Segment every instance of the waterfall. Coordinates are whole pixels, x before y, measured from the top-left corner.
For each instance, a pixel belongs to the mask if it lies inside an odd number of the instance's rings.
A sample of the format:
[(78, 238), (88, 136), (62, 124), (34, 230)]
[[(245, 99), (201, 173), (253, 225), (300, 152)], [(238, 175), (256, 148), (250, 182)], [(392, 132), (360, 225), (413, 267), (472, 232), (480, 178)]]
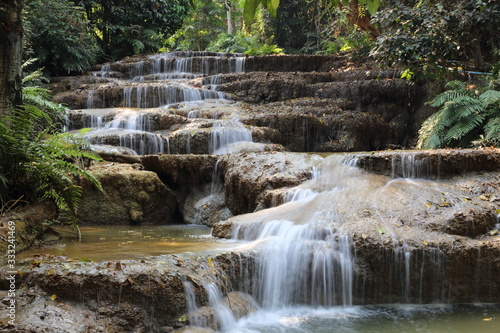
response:
[[(286, 220), (267, 221), (258, 231), (248, 228), (239, 238), (250, 240), (257, 234), (255, 240), (260, 241), (266, 240), (259, 248), (257, 276), (253, 278), (254, 284), (252, 288), (255, 297), (264, 308), (275, 309), (296, 304), (306, 304), (314, 306), (352, 305), (353, 271), (353, 248), (348, 236), (337, 231), (329, 225), (331, 221), (324, 220), (320, 226), (315, 222), (298, 225)], [(240, 231), (237, 226), (233, 233), (238, 235)], [(331, 218), (336, 219), (332, 214)]]
[(86, 107), (89, 109), (94, 107), (94, 90), (90, 90), (88, 93), (87, 99), (86, 102)]
[(116, 128), (120, 128), (130, 130), (146, 131), (147, 132), (151, 131), (151, 125), (149, 116), (146, 114), (140, 114), (133, 112), (123, 111), (125, 112), (118, 113), (113, 120), (107, 123), (104, 127), (109, 129)]
[(215, 154), (223, 154), (227, 153), (231, 151), (231, 146), (239, 142), (252, 142), (252, 134), (250, 130), (245, 127), (242, 123), (236, 120), (231, 120), (233, 121), (216, 122), (211, 129), (210, 134), (210, 141), (209, 152)]
[(99, 76), (104, 78), (109, 77), (110, 77), (111, 66), (108, 64), (106, 64), (101, 66), (100, 71), (91, 73), (94, 76)]

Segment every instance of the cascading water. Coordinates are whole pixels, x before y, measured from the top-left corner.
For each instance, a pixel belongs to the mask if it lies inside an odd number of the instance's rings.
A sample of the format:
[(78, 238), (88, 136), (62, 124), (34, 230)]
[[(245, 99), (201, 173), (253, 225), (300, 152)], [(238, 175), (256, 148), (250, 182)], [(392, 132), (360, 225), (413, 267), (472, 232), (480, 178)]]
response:
[[(114, 85), (123, 86), (122, 109), (116, 107), (115, 118), (104, 123), (103, 116), (95, 115), (98, 109), (94, 109), (96, 104), (110, 107), (106, 101), (112, 100), (107, 97), (108, 89), (89, 90), (86, 106), (92, 113), (89, 125), (94, 129), (85, 135), (91, 143), (100, 144), (122, 145), (135, 151), (139, 154), (149, 154), (170, 152), (171, 140), (164, 132), (158, 133), (151, 133), (150, 120), (150, 113), (140, 111), (147, 108), (158, 108), (158, 112), (170, 113), (169, 106), (181, 103), (200, 103), (207, 100), (223, 100), (226, 95), (215, 90), (221, 79), (216, 74), (244, 70), (245, 57), (241, 54), (229, 54), (189, 52), (181, 52), (156, 55), (146, 60), (142, 60), (131, 66), (129, 72), (130, 80), (123, 80), (113, 79)], [(222, 153), (227, 146), (235, 142), (244, 141), (252, 141), (251, 132), (235, 119), (231, 121), (217, 123), (212, 131), (208, 151), (215, 153)], [(92, 73), (93, 76), (109, 77), (112, 70), (112, 65), (102, 65), (101, 71)], [(202, 114), (198, 109), (189, 113), (188, 118), (195, 122)], [(200, 82), (205, 75), (211, 75), (207, 86), (201, 86)], [(186, 152), (191, 153), (191, 133), (187, 138)], [(94, 102), (97, 95), (102, 100), (98, 103)]]
[[(297, 323), (290, 323), (290, 332), (327, 332), (320, 329), (309, 327), (309, 320), (324, 322), (323, 315), (353, 317), (371, 316), (370, 311), (353, 307), (372, 293), (368, 288), (381, 288), (388, 297), (385, 301), (393, 303), (419, 303), (442, 299), (450, 281), (446, 279), (445, 258), (440, 248), (431, 248), (417, 251), (415, 244), (403, 240), (406, 228), (398, 221), (413, 221), (415, 214), (425, 214), (429, 202), (443, 202), (450, 207), (449, 216), (461, 210), (463, 199), (441, 183), (413, 178), (395, 178), (367, 173), (355, 166), (358, 160), (347, 156), (333, 155), (324, 159), (319, 168), (313, 169), (311, 180), (289, 190), (283, 205), (232, 218), (232, 238), (250, 242), (239, 249), (241, 258), (236, 267), (240, 282), (234, 287), (253, 296), (261, 307), (257, 312), (220, 331), (227, 332), (267, 332), (288, 331), (284, 322), (296, 317)], [(357, 258), (357, 244), (353, 238), (357, 220), (363, 218), (375, 221), (377, 227), (373, 231), (381, 235), (388, 246), (381, 260), (387, 264), (386, 281), (378, 281), (386, 286), (367, 286), (364, 274), (359, 265), (366, 265)], [(426, 161), (406, 160), (400, 165), (392, 165), (399, 170), (406, 170), (405, 175), (420, 176)], [(303, 324), (310, 328), (302, 331)], [(253, 263), (249, 269), (248, 263), (248, 259)], [(358, 235), (362, 239), (370, 236)]]
[(210, 141), (209, 152), (215, 154), (224, 154), (230, 152), (233, 145), (240, 142), (252, 142), (252, 134), (250, 130), (245, 127), (242, 123), (237, 120), (230, 120), (232, 121), (217, 122), (213, 124), (215, 125), (211, 128), (210, 137)]

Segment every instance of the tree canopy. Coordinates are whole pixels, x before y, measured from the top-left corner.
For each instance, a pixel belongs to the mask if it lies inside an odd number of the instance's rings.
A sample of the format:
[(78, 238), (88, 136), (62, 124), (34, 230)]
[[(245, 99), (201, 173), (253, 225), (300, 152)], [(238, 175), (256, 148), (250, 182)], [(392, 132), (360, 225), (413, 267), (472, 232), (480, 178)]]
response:
[(75, 0), (74, 2), (84, 8), (91, 26), (101, 47), (113, 60), (136, 53), (157, 51), (161, 46), (163, 40), (176, 32), (181, 26), (189, 11), (189, 0), (143, 0), (139, 1), (133, 0)]

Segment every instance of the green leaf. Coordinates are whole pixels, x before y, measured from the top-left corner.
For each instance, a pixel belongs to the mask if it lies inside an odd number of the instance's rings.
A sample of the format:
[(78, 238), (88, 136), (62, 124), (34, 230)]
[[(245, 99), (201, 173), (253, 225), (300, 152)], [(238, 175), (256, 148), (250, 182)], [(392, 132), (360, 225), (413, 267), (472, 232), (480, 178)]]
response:
[(370, 15), (374, 15), (377, 11), (380, 6), (380, 0), (368, 0), (367, 3), (367, 9), (370, 14)]
[(261, 2), (263, 0), (246, 0), (245, 3), (244, 7), (243, 16), (245, 24), (249, 24), (253, 21), (258, 6)]
[(485, 107), (487, 107), (495, 103), (500, 102), (500, 91), (492, 90), (488, 90), (479, 96), (479, 100), (482, 102)]

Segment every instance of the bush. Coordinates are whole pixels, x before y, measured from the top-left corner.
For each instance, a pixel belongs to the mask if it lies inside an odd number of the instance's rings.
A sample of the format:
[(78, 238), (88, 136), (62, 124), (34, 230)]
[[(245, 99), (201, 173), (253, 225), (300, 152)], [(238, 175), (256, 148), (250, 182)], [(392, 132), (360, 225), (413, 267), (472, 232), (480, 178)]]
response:
[(430, 116), (423, 124), (419, 132), (417, 148), (422, 149), (428, 149), (448, 147), (464, 147), (492, 145), (500, 146), (500, 91), (496, 90), (493, 81), (483, 87), (459, 81), (451, 81), (446, 86), (447, 90), (434, 98), (428, 105), (441, 108), (437, 112)]
[(89, 69), (97, 60), (100, 50), (92, 34), (88, 29), (88, 25), (83, 8), (76, 6), (65, 0), (27, 0), (24, 9), (25, 49), (29, 49), (26, 55), (38, 58), (41, 66), (46, 68), (54, 76), (62, 73), (79, 72)]
[[(90, 151), (88, 144), (81, 135), (63, 133), (57, 129), (57, 119), (64, 118), (64, 108), (46, 100), (46, 91), (33, 88), (44, 89), (36, 86), (22, 88), (26, 105), (0, 118), (0, 184), (0, 213), (12, 206), (8, 202), (17, 202), (21, 199), (28, 202), (35, 202), (44, 198), (52, 199), (62, 212), (73, 215), (81, 197), (81, 189), (74, 181), (75, 177), (85, 177), (95, 184), (99, 189), (103, 189), (97, 179), (83, 168), (83, 160), (96, 160), (101, 159)], [(32, 79), (39, 75), (31, 74), (27, 78)]]
[(209, 45), (206, 50), (216, 52), (230, 52), (245, 53), (251, 55), (259, 55), (282, 54), (283, 50), (276, 45), (259, 42), (258, 36), (250, 36), (244, 33), (232, 34), (222, 33), (217, 36), (216, 40)]

